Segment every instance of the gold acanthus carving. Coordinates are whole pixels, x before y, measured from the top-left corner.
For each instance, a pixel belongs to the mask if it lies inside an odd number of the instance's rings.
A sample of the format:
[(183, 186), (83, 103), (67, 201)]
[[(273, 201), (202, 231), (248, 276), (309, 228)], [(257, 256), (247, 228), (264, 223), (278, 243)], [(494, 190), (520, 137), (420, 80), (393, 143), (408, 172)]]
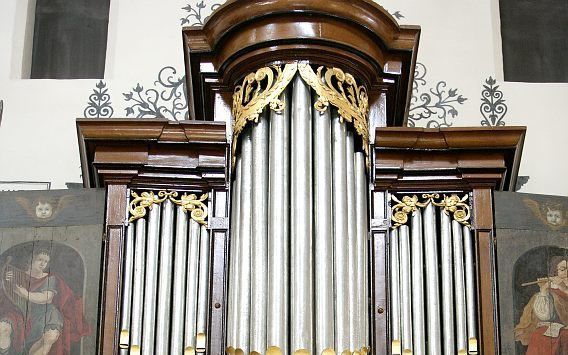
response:
[[(366, 355), (370, 354), (370, 347), (364, 347), (360, 349), (352, 352), (349, 350), (345, 350), (340, 353), (342, 355)], [(284, 354), (281, 348), (274, 346), (269, 346), (266, 351), (266, 355), (284, 355)], [(245, 353), (242, 349), (229, 346), (226, 350), (226, 355), (245, 355)], [(305, 349), (298, 349), (293, 352), (293, 355), (309, 355), (312, 353)], [(332, 348), (327, 348), (322, 351), (321, 355), (336, 355), (336, 352)], [(249, 355), (259, 355), (261, 354), (253, 350)]]
[(295, 62), (284, 65), (283, 69), (278, 65), (262, 68), (246, 76), (241, 84), (236, 87), (233, 96), (233, 106), (232, 110), (233, 118), (232, 167), (235, 163), (238, 138), (248, 122), (257, 122), (264, 108), (268, 106), (277, 113), (282, 112), (286, 104), (279, 98), (298, 71), (302, 79), (319, 95), (313, 107), (320, 112), (324, 112), (330, 104), (337, 108), (341, 122), (348, 122), (352, 123), (357, 133), (362, 138), (363, 148), (367, 158), (367, 164), (369, 168), (369, 128), (368, 123), (369, 103), (367, 91), (364, 86), (357, 85), (356, 79), (350, 74), (338, 68), (326, 68), (319, 66), (315, 73), (308, 62)]
[(449, 215), (452, 214), (454, 219), (458, 222), (469, 227), (470, 211), (470, 206), (465, 202), (469, 199), (466, 193), (461, 199), (457, 194), (443, 195), (443, 199), (440, 201), (435, 201), (441, 197), (438, 193), (433, 194), (422, 194), (422, 199), (420, 202), (417, 195), (408, 196), (404, 196), (400, 199), (393, 194), (391, 198), (396, 204), (391, 208), (392, 210), (393, 229), (405, 224), (408, 222), (408, 215), (415, 212), (420, 208), (424, 208), (430, 203), (439, 207), (443, 207), (445, 213)]
[(196, 194), (189, 194), (185, 193), (177, 200), (179, 193), (175, 191), (160, 191), (156, 194), (152, 191), (147, 191), (143, 192), (139, 195), (134, 191), (130, 193), (133, 198), (129, 205), (129, 211), (131, 216), (128, 222), (132, 222), (147, 215), (147, 209), (152, 209), (153, 205), (161, 203), (168, 199), (178, 206), (181, 206), (185, 213), (189, 213), (191, 218), (195, 221), (206, 226), (206, 219), (208, 215), (208, 209), (204, 201), (206, 201), (208, 197), (207, 193), (200, 195), (202, 196), (198, 199)]
[(233, 120), (233, 140), (232, 147), (233, 159), (232, 163), (235, 164), (235, 156), (238, 138), (247, 123), (251, 121), (258, 122), (259, 117), (263, 110), (268, 105), (276, 112), (280, 112), (284, 109), (285, 103), (278, 98), (286, 88), (298, 70), (296, 61), (295, 63), (286, 64), (283, 70), (279, 65), (275, 65), (268, 67), (264, 67), (246, 76), (241, 85), (236, 86), (233, 96), (233, 106), (232, 110)]
[(305, 62), (298, 63), (298, 69), (301, 76), (306, 82), (319, 96), (314, 105), (315, 109), (321, 112), (325, 112), (330, 104), (337, 107), (341, 122), (348, 122), (352, 123), (356, 131), (361, 137), (363, 141), (362, 145), (366, 155), (369, 156), (369, 135), (368, 118), (369, 106), (368, 95), (365, 87), (357, 85), (355, 78), (351, 75), (338, 68), (325, 68), (320, 65), (315, 73), (309, 63)]

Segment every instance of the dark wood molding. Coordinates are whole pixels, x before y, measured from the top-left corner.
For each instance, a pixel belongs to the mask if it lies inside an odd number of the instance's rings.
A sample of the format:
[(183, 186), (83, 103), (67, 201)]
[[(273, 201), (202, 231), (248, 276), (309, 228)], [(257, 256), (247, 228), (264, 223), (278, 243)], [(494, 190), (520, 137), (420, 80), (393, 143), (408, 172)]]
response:
[(431, 129), (417, 128), (389, 128), (376, 129), (374, 148), (374, 184), (377, 189), (392, 190), (390, 189), (424, 190), (453, 188), (470, 190), (476, 187), (488, 187), (493, 189), (514, 191), (519, 167), (526, 129), (525, 127), (508, 127), (488, 128), (484, 127)]
[(215, 188), (226, 188), (228, 171), (228, 144), (226, 138), (226, 125), (221, 122), (188, 121), (174, 122), (163, 119), (138, 120), (130, 119), (77, 119), (77, 125), (84, 187), (99, 187), (119, 183), (134, 187), (140, 186), (155, 188), (165, 187), (170, 188), (208, 190)]
[[(361, 79), (370, 91), (369, 96), (378, 98), (378, 93), (383, 92), (387, 95), (387, 121), (389, 125), (405, 126), (409, 101), (411, 96), (413, 75), (421, 28), (414, 26), (400, 26), (388, 12), (371, 0), (344, 1), (340, 0), (233, 0), (226, 3), (214, 12), (203, 26), (183, 28), (183, 38), (190, 117), (200, 120), (213, 120), (220, 105), (230, 105), (231, 92), (238, 80), (266, 64), (297, 60), (307, 60), (315, 64), (340, 67)], [(378, 100), (370, 100), (371, 110)]]

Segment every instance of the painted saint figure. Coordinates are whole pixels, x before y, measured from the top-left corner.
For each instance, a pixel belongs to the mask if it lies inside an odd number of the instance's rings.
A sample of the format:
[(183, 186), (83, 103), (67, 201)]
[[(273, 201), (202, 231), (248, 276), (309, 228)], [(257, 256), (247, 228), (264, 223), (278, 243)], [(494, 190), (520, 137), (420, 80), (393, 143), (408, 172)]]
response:
[(538, 284), (540, 291), (531, 297), (524, 309), (518, 325), (515, 328), (515, 340), (520, 341), (523, 345), (528, 346), (526, 355), (559, 355), (568, 354), (568, 261), (565, 257), (552, 263), (553, 269), (550, 274), (557, 274), (554, 276), (548, 277), (523, 285)]
[[(13, 268), (7, 268), (4, 276), (6, 281), (3, 289), (4, 293), (0, 299), (0, 308), (2, 312), (0, 316), (0, 355), (7, 354), (18, 354), (22, 352), (27, 355), (66, 355), (71, 354), (71, 343), (79, 341), (81, 337), (90, 334), (90, 326), (83, 320), (82, 300), (74, 296), (72, 291), (61, 277), (48, 271), (48, 266), (51, 258), (49, 250), (42, 248), (34, 250), (28, 269), (24, 272)], [(11, 291), (6, 291), (6, 285), (11, 285)]]

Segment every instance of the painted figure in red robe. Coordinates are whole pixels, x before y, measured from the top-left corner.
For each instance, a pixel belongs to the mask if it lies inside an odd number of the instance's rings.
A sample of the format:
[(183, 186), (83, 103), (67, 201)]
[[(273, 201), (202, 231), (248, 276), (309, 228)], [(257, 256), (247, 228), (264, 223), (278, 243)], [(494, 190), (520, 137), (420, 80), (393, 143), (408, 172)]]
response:
[(556, 258), (552, 264), (556, 275), (538, 280), (539, 292), (533, 295), (524, 309), (518, 325), (515, 328), (515, 340), (520, 341), (523, 345), (528, 346), (526, 355), (568, 355), (568, 260), (564, 258)]
[[(47, 272), (50, 259), (50, 252), (46, 249), (37, 249), (33, 253), (29, 267), (20, 283), (13, 286), (15, 294), (25, 300), (27, 304), (25, 313), (12, 302), (6, 294), (0, 295), (0, 345), (0, 355), (9, 354), (44, 355), (71, 355), (71, 343), (80, 341), (81, 337), (90, 334), (91, 330), (89, 325), (83, 318), (82, 299), (74, 296), (72, 291), (62, 278), (56, 274)], [(11, 281), (14, 277), (14, 272), (8, 271), (5, 276), (7, 281)]]

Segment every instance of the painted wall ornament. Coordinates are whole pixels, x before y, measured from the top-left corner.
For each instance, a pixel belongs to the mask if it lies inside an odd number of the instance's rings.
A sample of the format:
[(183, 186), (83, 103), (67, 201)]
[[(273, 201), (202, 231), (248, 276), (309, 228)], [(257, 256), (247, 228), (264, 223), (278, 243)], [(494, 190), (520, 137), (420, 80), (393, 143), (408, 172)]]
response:
[(84, 111), (84, 118), (109, 118), (113, 116), (114, 110), (111, 103), (110, 99), (110, 95), (108, 91), (107, 84), (101, 80), (95, 85), (95, 88), (92, 93), (89, 97), (87, 106)]
[(166, 66), (160, 70), (154, 83), (154, 87), (146, 89), (139, 83), (128, 92), (123, 94), (125, 101), (131, 105), (126, 108), (126, 117), (133, 116), (137, 118), (166, 118), (177, 121), (189, 119), (188, 106), (186, 98), (185, 75), (177, 76), (177, 70), (171, 66)]
[(508, 108), (503, 97), (503, 93), (496, 84), (496, 80), (491, 77), (485, 80), (481, 94), (481, 100), (480, 111), (483, 117), (481, 121), (481, 126), (505, 126), (504, 118), (507, 112)]
[(408, 120), (408, 127), (422, 126), (428, 128), (449, 127), (454, 124), (449, 120), (458, 117), (457, 105), (461, 105), (468, 99), (457, 93), (459, 88), (450, 88), (446, 90), (447, 85), (446, 81), (440, 81), (434, 86), (428, 89), (423, 87), (427, 86), (426, 76), (427, 72), (427, 68), (424, 64), (417, 62), (415, 70), (413, 86), (413, 95), (411, 99)]

